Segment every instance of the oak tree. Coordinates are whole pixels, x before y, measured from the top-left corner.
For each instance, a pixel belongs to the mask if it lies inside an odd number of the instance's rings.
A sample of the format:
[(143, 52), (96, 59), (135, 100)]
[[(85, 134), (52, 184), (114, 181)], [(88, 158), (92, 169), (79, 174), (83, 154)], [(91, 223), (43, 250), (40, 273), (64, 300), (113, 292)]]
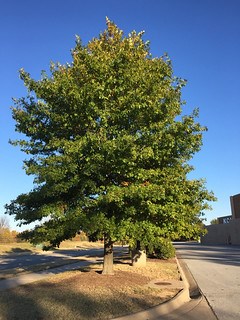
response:
[(188, 162), (200, 149), (202, 142), (202, 133), (207, 129), (196, 122), (197, 110), (188, 115), (183, 115), (181, 92), (186, 81), (174, 76), (171, 62), (168, 56), (154, 57), (150, 54), (149, 42), (143, 40), (143, 32), (138, 33), (134, 31), (127, 36), (113, 23), (107, 18), (105, 31), (84, 46), (78, 36), (75, 47), (72, 51), (72, 62), (67, 64), (51, 63), (50, 75), (43, 71), (40, 80), (35, 80), (24, 70), (20, 69), (20, 76), (28, 90), (28, 96), (15, 100), (13, 111), (17, 131), (24, 134), (24, 138), (11, 143), (20, 146), (29, 158), (24, 162), (26, 173), (34, 176), (34, 189), (28, 193), (22, 194), (6, 206), (7, 213), (15, 215), (15, 219), (24, 224), (37, 223), (36, 228), (23, 232), (22, 236), (36, 243), (46, 239), (54, 246), (66, 239), (73, 237), (79, 230), (83, 230), (93, 239), (104, 239), (105, 247), (105, 256), (103, 273), (112, 273), (112, 255), (114, 240), (125, 240), (132, 244), (139, 239), (145, 246), (151, 243), (158, 237), (178, 238), (182, 236), (189, 237), (202, 232), (201, 215), (204, 210), (209, 208), (208, 202), (214, 199), (213, 193), (207, 191), (203, 180), (188, 179), (188, 174), (193, 169)]

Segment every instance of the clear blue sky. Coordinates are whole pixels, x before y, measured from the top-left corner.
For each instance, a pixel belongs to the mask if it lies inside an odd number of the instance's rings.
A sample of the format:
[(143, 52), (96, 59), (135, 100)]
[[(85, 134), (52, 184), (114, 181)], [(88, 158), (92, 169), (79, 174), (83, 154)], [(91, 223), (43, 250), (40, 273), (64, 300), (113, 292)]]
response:
[[(39, 1), (21, 0), (1, 0), (0, 21), (0, 93), (0, 105), (1, 109), (0, 120), (0, 174), (1, 178), (0, 191), (0, 215), (4, 213), (4, 205), (21, 193), (30, 191), (32, 187), (32, 177), (26, 176), (22, 167), (25, 156), (19, 149), (8, 144), (9, 138), (14, 139), (16, 135), (10, 109), (12, 102), (11, 98), (25, 96), (26, 91), (18, 75), (18, 70), (22, 67), (38, 80), (41, 70), (49, 70), (50, 61), (64, 63), (71, 62), (70, 49), (74, 47), (76, 33), (86, 43), (105, 29), (105, 17), (107, 16), (112, 20), (127, 34), (133, 30), (140, 31), (145, 30), (145, 40), (151, 40), (151, 53), (155, 56), (160, 56), (166, 51), (172, 60), (175, 74), (189, 81), (183, 92), (183, 97), (187, 102), (184, 112), (189, 113), (195, 107), (200, 107), (200, 123), (208, 127), (209, 132), (205, 133), (202, 150), (195, 156), (192, 162), (196, 169), (190, 177), (207, 179), (207, 189), (213, 190), (218, 199), (213, 205), (213, 210), (205, 214), (208, 222), (218, 216), (231, 214), (229, 196), (240, 193), (240, 150), (239, 146), (240, 132), (240, 23), (240, 0), (234, 0), (104, 0), (43, 0)], [(14, 219), (10, 217), (11, 228), (19, 230)]]

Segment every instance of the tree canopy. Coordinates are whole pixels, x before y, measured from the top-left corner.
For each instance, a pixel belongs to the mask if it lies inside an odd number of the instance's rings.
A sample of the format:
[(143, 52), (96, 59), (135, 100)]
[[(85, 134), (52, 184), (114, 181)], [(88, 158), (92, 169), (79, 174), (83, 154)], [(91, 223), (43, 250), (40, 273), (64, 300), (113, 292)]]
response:
[(138, 33), (134, 31), (127, 36), (111, 21), (107, 18), (105, 31), (84, 46), (78, 36), (75, 47), (72, 51), (72, 62), (64, 65), (51, 63), (49, 75), (43, 71), (40, 80), (35, 80), (24, 70), (20, 69), (20, 76), (28, 90), (28, 96), (15, 100), (15, 105), (12, 110), (16, 126), (16, 130), (24, 135), (23, 139), (11, 142), (28, 155), (28, 159), (24, 163), (26, 174), (34, 176), (34, 188), (28, 193), (20, 195), (7, 206), (7, 213), (12, 214), (21, 224), (38, 223), (34, 229), (23, 233), (24, 237), (36, 243), (44, 239), (55, 245), (66, 239), (73, 237), (79, 230), (85, 230), (90, 237), (97, 239), (102, 238), (111, 243), (117, 240), (126, 240), (131, 243), (138, 239), (145, 244), (158, 236), (173, 238), (192, 237), (202, 231), (201, 215), (204, 210), (209, 208), (208, 201), (214, 200), (213, 194), (207, 191), (203, 180), (190, 180), (187, 175), (193, 168), (188, 164), (193, 155), (200, 150), (202, 143), (202, 134), (206, 129), (196, 121), (198, 110), (184, 116), (182, 110), (184, 103), (181, 98), (181, 91), (186, 81), (174, 76), (171, 61), (167, 55), (152, 58), (148, 41), (143, 41), (143, 32)]

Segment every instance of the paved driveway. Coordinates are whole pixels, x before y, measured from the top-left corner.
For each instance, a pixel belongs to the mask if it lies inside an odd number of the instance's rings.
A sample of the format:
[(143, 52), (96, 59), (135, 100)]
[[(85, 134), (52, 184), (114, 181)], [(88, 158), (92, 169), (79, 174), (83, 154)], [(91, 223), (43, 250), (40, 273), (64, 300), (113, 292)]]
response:
[(203, 293), (217, 316), (219, 320), (240, 320), (240, 246), (208, 246), (195, 243), (174, 243), (178, 253), (184, 260), (194, 277)]

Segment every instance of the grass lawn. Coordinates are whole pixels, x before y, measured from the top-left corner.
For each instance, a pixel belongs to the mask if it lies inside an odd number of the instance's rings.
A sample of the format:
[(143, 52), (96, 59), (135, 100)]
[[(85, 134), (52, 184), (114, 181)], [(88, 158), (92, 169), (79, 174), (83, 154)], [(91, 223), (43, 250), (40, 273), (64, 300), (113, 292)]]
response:
[(147, 285), (152, 279), (171, 280), (179, 280), (179, 274), (175, 258), (169, 261), (159, 260), (148, 260), (146, 268), (139, 268), (130, 266), (129, 260), (125, 260), (116, 262), (114, 267), (115, 275), (111, 276), (101, 275), (101, 270), (102, 266), (95, 265), (75, 271), (67, 272), (50, 277), (46, 280), (33, 283), (2, 292), (0, 292), (0, 320), (51, 320), (59, 319), (70, 320), (77, 319), (88, 320), (99, 319), (103, 320), (143, 310), (163, 302), (177, 294), (178, 290), (166, 288), (158, 289), (148, 287)]
[[(0, 255), (8, 253), (8, 254), (12, 253), (31, 252), (43, 252), (40, 247), (37, 247), (27, 242), (12, 242), (10, 243), (0, 243)], [(103, 244), (99, 242), (78, 241), (70, 240), (66, 240), (61, 243), (59, 248), (62, 249), (69, 249), (78, 247), (83, 248), (103, 247)]]
[(13, 242), (9, 243), (0, 243), (0, 255), (7, 253), (13, 253), (30, 252), (36, 252), (40, 250), (36, 248), (36, 247), (27, 242)]

